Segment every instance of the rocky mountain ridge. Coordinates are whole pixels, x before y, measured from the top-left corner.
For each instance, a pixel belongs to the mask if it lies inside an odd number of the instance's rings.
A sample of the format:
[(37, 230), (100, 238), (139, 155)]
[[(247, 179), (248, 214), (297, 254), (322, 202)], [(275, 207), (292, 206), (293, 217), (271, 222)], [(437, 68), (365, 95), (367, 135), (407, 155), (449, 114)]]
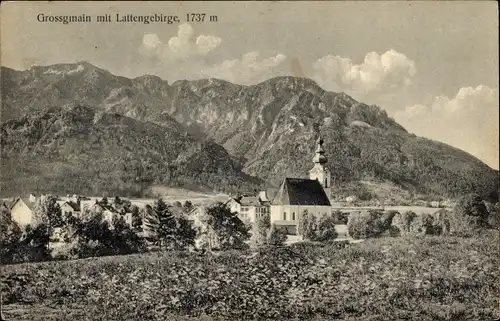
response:
[[(409, 133), (377, 106), (360, 103), (345, 94), (325, 91), (309, 78), (277, 77), (252, 86), (243, 86), (216, 79), (180, 80), (171, 84), (155, 76), (143, 76), (132, 79), (117, 76), (85, 62), (75, 63), (32, 68), (26, 71), (16, 71), (2, 67), (2, 119), (14, 118), (51, 106), (62, 106), (74, 103), (90, 106), (98, 113), (117, 113), (130, 118), (187, 133), (202, 140), (209, 139), (223, 146), (245, 172), (276, 185), (286, 176), (305, 177), (312, 164), (314, 142), (319, 134), (323, 136), (336, 193), (341, 196), (351, 193), (378, 196), (380, 191), (371, 187), (383, 184), (389, 184), (408, 197), (415, 194), (426, 194), (450, 197), (475, 190), (484, 195), (498, 195), (498, 173), (471, 155), (445, 144), (418, 137)], [(361, 182), (371, 182), (370, 187)]]

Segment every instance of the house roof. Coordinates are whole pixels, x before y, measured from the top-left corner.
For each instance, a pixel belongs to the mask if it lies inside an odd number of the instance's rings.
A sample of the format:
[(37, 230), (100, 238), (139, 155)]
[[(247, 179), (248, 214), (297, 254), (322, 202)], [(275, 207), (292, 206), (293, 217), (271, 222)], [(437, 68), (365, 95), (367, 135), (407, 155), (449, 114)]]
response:
[(62, 204), (60, 204), (61, 208), (64, 204), (68, 204), (74, 211), (80, 211), (80, 206), (76, 203), (71, 201), (67, 201)]
[(260, 205), (258, 197), (252, 196), (243, 196), (239, 201), (239, 203), (243, 206), (256, 206)]
[(258, 196), (244, 196), (237, 198), (233, 198), (226, 202), (226, 204), (230, 201), (232, 200), (238, 203), (242, 206), (265, 206), (269, 205), (270, 202), (267, 200), (263, 200)]
[(22, 201), (29, 209), (33, 211), (35, 204), (34, 204), (30, 202), (25, 202), (25, 201), (21, 199), (23, 198), (17, 197), (9, 206), (10, 211), (19, 201)]
[(285, 178), (280, 187), (272, 202), (275, 205), (306, 205), (327, 206), (331, 206), (330, 202), (321, 184), (316, 180), (293, 178)]

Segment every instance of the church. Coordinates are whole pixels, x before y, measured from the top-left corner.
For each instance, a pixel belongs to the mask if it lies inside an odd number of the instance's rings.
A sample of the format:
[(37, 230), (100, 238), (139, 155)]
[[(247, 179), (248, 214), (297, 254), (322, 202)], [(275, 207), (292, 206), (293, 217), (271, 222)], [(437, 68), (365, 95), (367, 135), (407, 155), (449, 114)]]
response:
[(327, 161), (323, 147), (323, 141), (320, 137), (317, 141), (317, 146), (313, 160), (314, 166), (309, 172), (309, 179), (295, 178), (285, 177), (270, 205), (270, 218), (272, 223), (281, 228), (286, 230), (288, 234), (296, 235), (299, 217), (306, 209), (309, 214), (320, 215), (331, 214), (330, 191), (331, 178), (330, 173), (326, 165)]

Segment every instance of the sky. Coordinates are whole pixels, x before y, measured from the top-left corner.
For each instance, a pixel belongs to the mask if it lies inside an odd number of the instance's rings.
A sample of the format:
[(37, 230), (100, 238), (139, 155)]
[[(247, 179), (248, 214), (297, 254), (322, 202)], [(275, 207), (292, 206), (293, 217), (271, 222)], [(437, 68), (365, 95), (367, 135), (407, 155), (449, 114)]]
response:
[[(469, 152), (495, 169), (499, 169), (499, 148), (498, 9), (495, 1), (462, 1), (316, 2), (227, 2), (40, 2), (36, 3), (20, 2), (3, 3), (1, 7), (1, 64), (14, 69), (24, 70), (36, 65), (87, 61), (116, 75), (131, 77), (153, 74), (171, 82), (181, 79), (218, 78), (240, 84), (251, 85), (275, 76), (288, 75), (312, 78), (326, 90), (346, 93), (363, 103), (379, 105), (408, 130), (417, 135), (441, 141)], [(179, 23), (132, 23), (116, 22), (116, 15), (178, 15)], [(53, 16), (86, 14), (94, 18), (92, 23), (76, 23), (38, 22), (38, 14)], [(186, 22), (188, 13), (206, 13), (204, 22)], [(113, 22), (98, 23), (95, 16), (108, 13), (112, 15)], [(215, 14), (218, 22), (210, 22), (209, 17)]]

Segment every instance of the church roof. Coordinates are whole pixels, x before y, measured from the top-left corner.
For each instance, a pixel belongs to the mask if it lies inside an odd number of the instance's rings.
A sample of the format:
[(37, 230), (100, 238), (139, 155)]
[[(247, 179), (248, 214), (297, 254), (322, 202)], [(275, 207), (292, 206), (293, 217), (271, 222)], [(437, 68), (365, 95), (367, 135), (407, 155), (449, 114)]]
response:
[(293, 178), (285, 178), (272, 202), (273, 205), (308, 205), (327, 206), (331, 206), (330, 202), (321, 184), (316, 180)]

